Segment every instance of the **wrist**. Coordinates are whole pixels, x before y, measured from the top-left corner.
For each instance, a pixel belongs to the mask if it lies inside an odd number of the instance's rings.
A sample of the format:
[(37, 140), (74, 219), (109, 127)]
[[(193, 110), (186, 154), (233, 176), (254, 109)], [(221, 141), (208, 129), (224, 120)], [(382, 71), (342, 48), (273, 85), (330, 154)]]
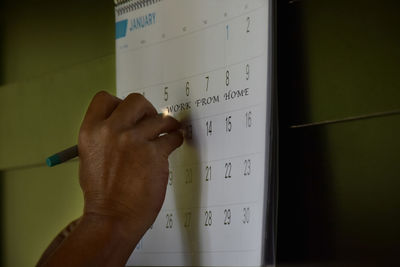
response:
[(142, 236), (136, 233), (131, 233), (127, 231), (124, 223), (117, 219), (109, 216), (104, 216), (92, 213), (84, 213), (76, 228), (62, 243), (47, 260), (44, 266), (124, 266), (129, 257)]
[(123, 218), (116, 216), (99, 214), (91, 212), (85, 212), (82, 218), (80, 223), (82, 226), (89, 227), (93, 229), (97, 229), (103, 235), (105, 235), (114, 240), (120, 243), (123, 243), (130, 246), (134, 248), (144, 234), (146, 230), (142, 230), (142, 229), (125, 218)]
[(118, 228), (122, 233), (126, 233), (130, 236), (139, 234), (140, 238), (147, 230), (153, 222), (152, 218), (157, 215), (149, 214), (150, 210), (136, 209), (126, 204), (128, 201), (106, 197), (98, 193), (90, 192), (86, 192), (84, 195), (85, 200), (84, 211), (84, 216), (85, 216), (94, 221), (103, 221), (110, 225)]

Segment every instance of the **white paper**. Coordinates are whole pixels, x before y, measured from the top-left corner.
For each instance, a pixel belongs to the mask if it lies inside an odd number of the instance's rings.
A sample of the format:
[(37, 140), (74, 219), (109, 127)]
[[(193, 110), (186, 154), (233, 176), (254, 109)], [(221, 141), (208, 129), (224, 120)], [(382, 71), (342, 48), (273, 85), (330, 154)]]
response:
[(116, 16), (116, 23), (126, 21), (126, 32), (120, 32), (116, 42), (117, 93), (120, 98), (134, 92), (142, 93), (160, 112), (164, 112), (182, 121), (191, 128), (192, 138), (185, 140), (184, 145), (170, 156), (170, 170), (171, 178), (164, 205), (152, 228), (145, 235), (128, 261), (127, 265), (187, 266), (259, 266), (263, 263), (266, 185), (268, 148), (266, 142), (269, 125), (267, 114), (267, 91), (268, 55), (269, 5), (267, 0), (163, 0)]

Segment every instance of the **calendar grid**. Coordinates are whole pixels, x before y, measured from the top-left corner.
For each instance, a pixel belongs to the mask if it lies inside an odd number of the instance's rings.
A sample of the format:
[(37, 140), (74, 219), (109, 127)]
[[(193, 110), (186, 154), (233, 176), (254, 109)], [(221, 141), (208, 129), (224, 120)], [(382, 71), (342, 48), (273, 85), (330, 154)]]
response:
[[(231, 250), (201, 250), (202, 253), (217, 253), (236, 252), (248, 252), (257, 251), (259, 248), (260, 247), (253, 249), (249, 249)], [(189, 255), (192, 253), (188, 252), (174, 252), (156, 251), (143, 251), (140, 253), (147, 254), (185, 254)]]
[(196, 209), (199, 210), (209, 208), (207, 209), (213, 208), (228, 207), (226, 208), (233, 207), (237, 207), (244, 206), (252, 204), (256, 204), (260, 201), (257, 200), (256, 201), (242, 202), (230, 202), (229, 205), (223, 204), (213, 204), (205, 206), (192, 206), (189, 208), (168, 209), (163, 209), (161, 210), (165, 212), (176, 211), (184, 211), (192, 209)]
[(119, 21), (126, 18), (128, 24), (148, 13), (154, 23), (146, 28), (128, 32), (126, 38), (117, 38), (117, 96), (125, 97), (132, 92), (141, 93), (153, 104), (156, 109), (181, 121), (185, 139), (182, 146), (169, 156), (169, 172), (164, 203), (154, 223), (144, 236), (128, 261), (128, 265), (209, 266), (255, 266), (263, 264), (264, 230), (266, 207), (264, 200), (268, 193), (268, 166), (264, 164), (269, 156), (267, 141), (269, 133), (268, 111), (269, 95), (267, 91), (269, 58), (267, 27), (269, 22), (269, 0), (213, 0), (191, 1), (169, 0), (150, 6), (142, 12), (131, 12), (118, 17)]
[(131, 49), (127, 49), (122, 52), (122, 54), (125, 53), (133, 52), (133, 51), (154, 46), (161, 44), (165, 42), (169, 42), (169, 41), (178, 39), (183, 38), (189, 35), (204, 31), (210, 28), (222, 25), (222, 24), (226, 24), (227, 22), (232, 21), (243, 16), (248, 15), (255, 12), (255, 11), (260, 8), (254, 8), (250, 10), (239, 15), (234, 16), (227, 19), (223, 21), (207, 26), (204, 27), (197, 30), (191, 31), (174, 37), (168, 38), (165, 39), (160, 41), (139, 46), (139, 47)]
[[(263, 103), (258, 103), (258, 104), (246, 106), (244, 108), (236, 109), (227, 110), (227, 111), (222, 113), (218, 113), (219, 116), (224, 115), (225, 115), (236, 112), (250, 110), (248, 109), (254, 108), (261, 107)], [(191, 123), (189, 122), (194, 122), (199, 121), (210, 118), (215, 117), (215, 114), (206, 116), (200, 117), (198, 117), (194, 119), (188, 120), (188, 121), (184, 123), (186, 125)]]
[[(206, 163), (213, 163), (225, 161), (229, 160), (236, 159), (244, 158), (252, 156), (259, 155), (263, 154), (263, 152), (253, 152), (255, 153), (243, 154), (242, 154), (238, 156), (221, 158), (205, 161), (197, 161), (197, 165), (200, 165)], [(184, 166), (186, 166), (186, 164), (173, 164), (172, 163), (171, 168), (176, 168)], [(193, 166), (192, 164), (191, 166)]]
[[(158, 89), (154, 87), (157, 87), (162, 86), (168, 84), (186, 81), (187, 80), (192, 79), (196, 77), (203, 76), (217, 71), (226, 69), (227, 68), (237, 66), (250, 61), (263, 57), (265, 55), (263, 52), (262, 54), (236, 62), (232, 64), (226, 65), (206, 71), (207, 72), (198, 73), (182, 78), (179, 79), (156, 83), (154, 84), (148, 85), (140, 89), (135, 89), (134, 92), (139, 92), (151, 89)], [(127, 91), (125, 92), (121, 92), (122, 95), (127, 95), (125, 94), (130, 93), (133, 91)]]

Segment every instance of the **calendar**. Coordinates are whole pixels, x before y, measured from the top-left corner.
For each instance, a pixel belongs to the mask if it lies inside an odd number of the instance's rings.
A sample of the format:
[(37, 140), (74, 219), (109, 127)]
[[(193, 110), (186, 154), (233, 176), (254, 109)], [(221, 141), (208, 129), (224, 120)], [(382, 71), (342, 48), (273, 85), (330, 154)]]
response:
[(139, 243), (128, 261), (127, 265), (152, 266), (263, 266), (275, 262), (267, 259), (274, 250), (274, 237), (271, 198), (274, 194), (271, 185), (271, 132), (272, 127), (271, 88), (271, 0), (158, 0), (115, 1), (116, 27), (116, 69), (117, 95), (122, 98), (133, 92), (143, 94), (160, 112), (172, 116), (181, 121), (185, 129), (185, 142), (169, 158), (170, 171), (165, 201), (158, 217)]

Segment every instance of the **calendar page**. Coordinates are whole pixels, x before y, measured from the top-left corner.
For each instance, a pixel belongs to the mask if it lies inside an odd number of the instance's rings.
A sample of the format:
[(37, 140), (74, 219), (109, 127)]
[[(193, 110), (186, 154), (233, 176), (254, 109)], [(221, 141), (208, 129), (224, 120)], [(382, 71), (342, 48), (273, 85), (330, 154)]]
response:
[(267, 233), (268, 221), (270, 134), (270, 83), (268, 74), (270, 66), (270, 0), (145, 0), (141, 1), (116, 1), (116, 59), (117, 95), (122, 98), (133, 92), (142, 94), (161, 112), (174, 117), (183, 123), (185, 130), (185, 143), (169, 157), (170, 171), (165, 202), (158, 217), (137, 246), (126, 265), (185, 266), (256, 266), (265, 265), (265, 252), (269, 247)]

